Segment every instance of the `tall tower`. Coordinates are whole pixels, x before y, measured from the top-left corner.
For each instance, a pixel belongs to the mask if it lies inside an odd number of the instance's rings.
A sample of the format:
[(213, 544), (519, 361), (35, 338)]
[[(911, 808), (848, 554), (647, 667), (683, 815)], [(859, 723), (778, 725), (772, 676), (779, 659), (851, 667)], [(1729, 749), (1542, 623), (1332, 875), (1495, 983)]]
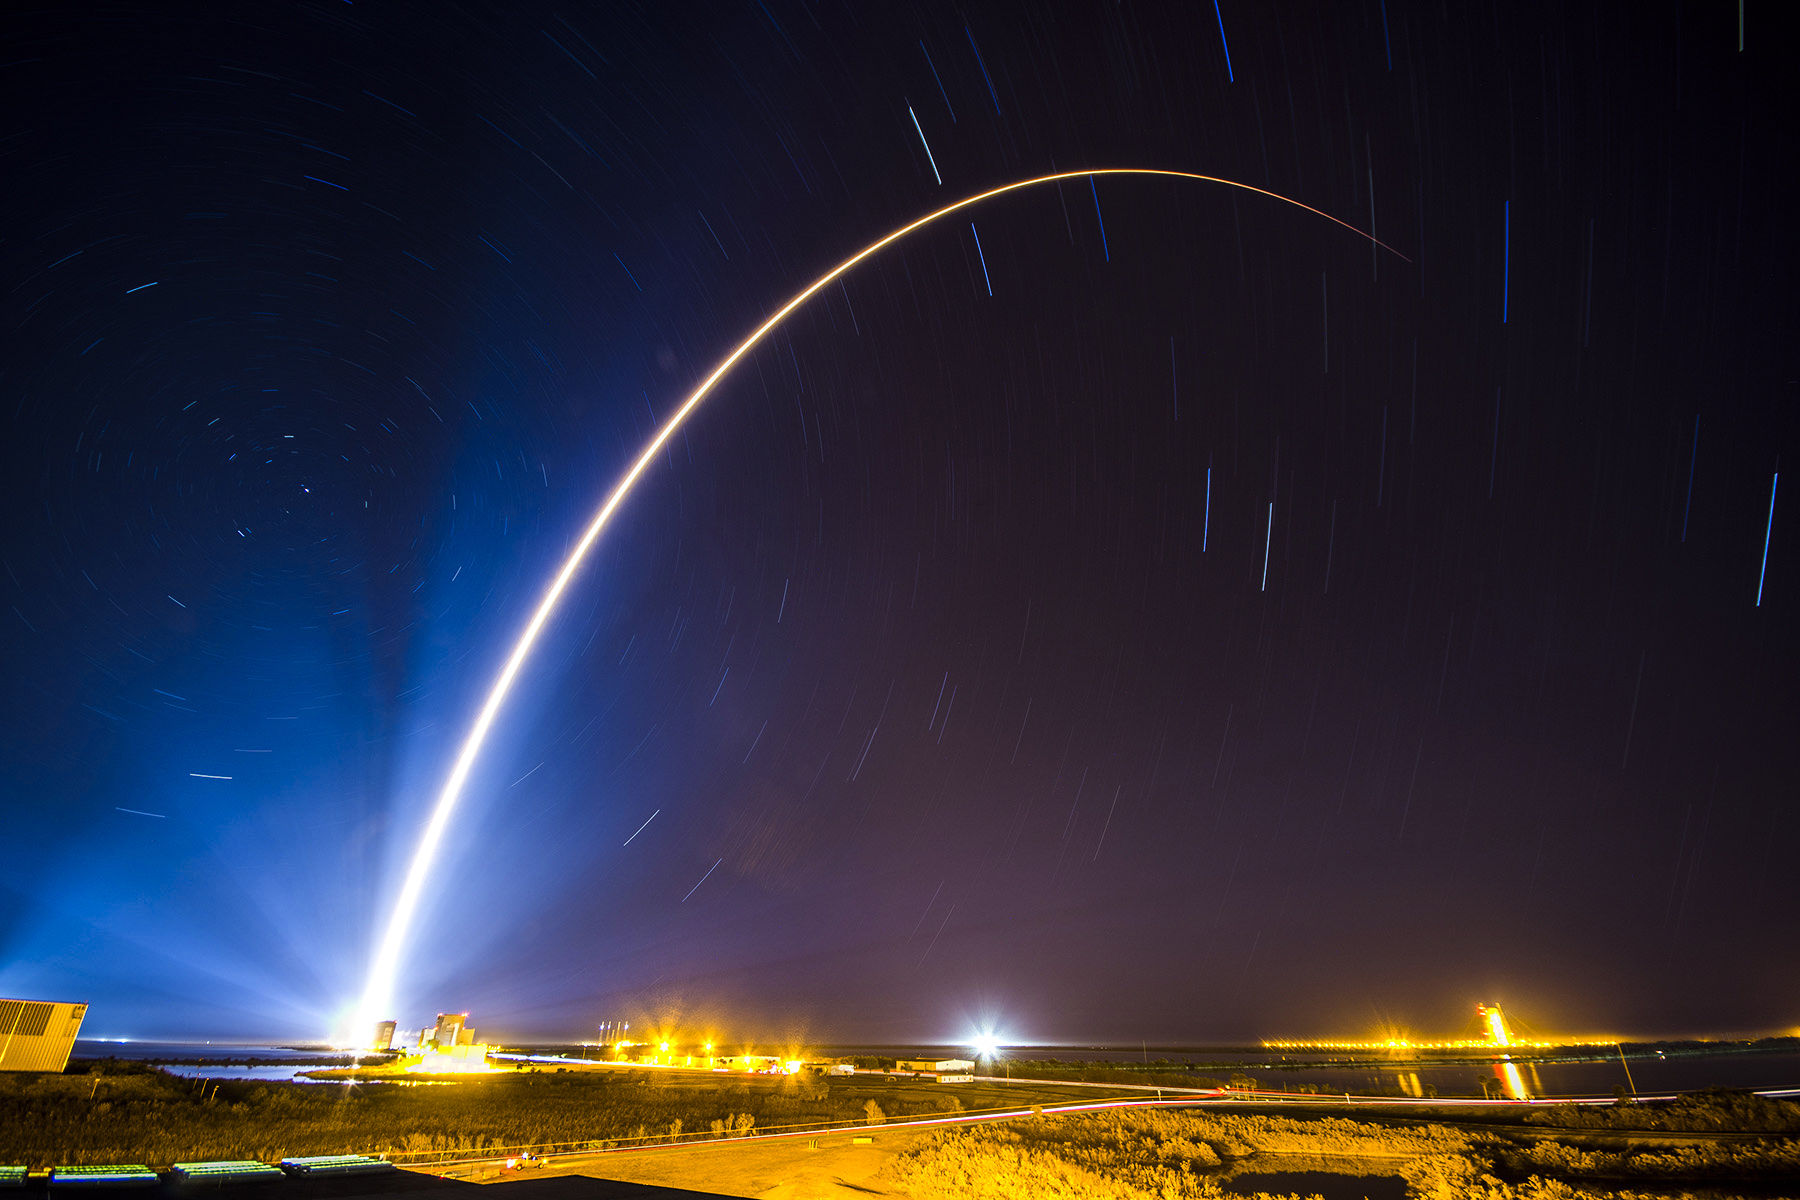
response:
[(441, 1048), (457, 1045), (469, 1014), (465, 1013), (438, 1013), (435, 1028), (434, 1040)]
[(1512, 1044), (1512, 1039), (1501, 1008), (1498, 1004), (1477, 1004), (1477, 1014), (1487, 1032), (1489, 1042), (1496, 1046), (1508, 1046)]

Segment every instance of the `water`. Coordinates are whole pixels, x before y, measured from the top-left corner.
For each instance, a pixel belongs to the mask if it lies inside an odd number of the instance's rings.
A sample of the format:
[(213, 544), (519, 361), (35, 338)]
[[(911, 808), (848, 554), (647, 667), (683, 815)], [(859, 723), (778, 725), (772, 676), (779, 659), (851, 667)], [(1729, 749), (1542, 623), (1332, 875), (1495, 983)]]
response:
[[(1773, 1049), (1742, 1046), (1700, 1049), (1682, 1047), (1628, 1049), (1629, 1079), (1616, 1051), (1589, 1055), (1517, 1056), (1508, 1062), (1487, 1061), (1475, 1055), (1459, 1060), (1386, 1060), (1374, 1057), (1333, 1059), (1324, 1055), (1296, 1055), (1229, 1049), (1182, 1048), (1178, 1050), (1108, 1047), (1010, 1046), (991, 1064), (983, 1063), (979, 1073), (1004, 1074), (1006, 1060), (1054, 1060), (1074, 1064), (1115, 1065), (1154, 1070), (1189, 1070), (1224, 1082), (1243, 1075), (1256, 1090), (1281, 1091), (1304, 1085), (1337, 1094), (1426, 1096), (1519, 1098), (1608, 1097), (1620, 1090), (1648, 1095), (1722, 1087), (1758, 1090), (1800, 1087), (1800, 1051), (1786, 1045)], [(911, 1047), (840, 1047), (829, 1052), (915, 1057), (925, 1052)], [(969, 1051), (947, 1048), (945, 1055), (967, 1056)]]
[(1576, 1060), (1515, 1058), (1511, 1061), (1391, 1064), (1368, 1060), (1354, 1063), (1307, 1063), (1298, 1065), (1248, 1064), (1240, 1073), (1249, 1077), (1260, 1090), (1289, 1090), (1296, 1084), (1309, 1084), (1342, 1093), (1462, 1096), (1490, 1095), (1512, 1099), (1609, 1096), (1620, 1090), (1650, 1095), (1715, 1087), (1766, 1089), (1800, 1086), (1800, 1053), (1772, 1051), (1727, 1051), (1695, 1054), (1672, 1052), (1630, 1054), (1623, 1065), (1616, 1054)]
[[(1387, 1061), (1375, 1058), (1331, 1061), (1320, 1056), (1290, 1060), (1279, 1054), (1226, 1049), (1136, 1050), (1114, 1047), (1009, 1046), (986, 1072), (1003, 1075), (1006, 1059), (1056, 1060), (1076, 1064), (1159, 1065), (1165, 1070), (1191, 1069), (1224, 1082), (1237, 1074), (1248, 1078), (1257, 1090), (1284, 1091), (1304, 1084), (1335, 1094), (1428, 1096), (1467, 1097), (1485, 1094), (1515, 1098), (1609, 1096), (1620, 1089), (1651, 1095), (1713, 1087), (1764, 1089), (1800, 1086), (1800, 1050), (1751, 1048), (1635, 1050), (1628, 1053), (1630, 1083), (1616, 1053), (1580, 1058), (1516, 1058), (1510, 1063), (1474, 1061)], [(119, 1042), (77, 1039), (73, 1056), (77, 1060), (109, 1057), (163, 1063), (173, 1073), (193, 1078), (285, 1081), (298, 1078), (301, 1071), (341, 1064), (347, 1056), (328, 1047), (240, 1043)], [(960, 1056), (969, 1052), (952, 1047), (826, 1047), (831, 1055), (874, 1054), (902, 1057), (926, 1055)]]
[(71, 1057), (72, 1061), (112, 1058), (137, 1062), (153, 1062), (175, 1075), (197, 1079), (323, 1082), (304, 1078), (299, 1072), (347, 1064), (344, 1054), (322, 1046), (300, 1047), (263, 1044), (216, 1042), (188, 1043), (77, 1039)]
[(1327, 1200), (1406, 1200), (1405, 1180), (1397, 1176), (1359, 1176), (1320, 1171), (1294, 1171), (1290, 1172), (1247, 1172), (1234, 1175), (1221, 1181), (1226, 1194), (1245, 1195), (1259, 1193), (1318, 1195)]
[(320, 1083), (343, 1083), (343, 1080), (311, 1079), (299, 1073), (317, 1068), (318, 1064), (304, 1065), (280, 1065), (246, 1066), (203, 1064), (161, 1064), (162, 1068), (171, 1074), (187, 1078), (214, 1080), (256, 1080), (277, 1082)]
[(159, 1060), (193, 1062), (203, 1059), (210, 1060), (280, 1059), (294, 1061), (305, 1059), (313, 1061), (346, 1057), (343, 1053), (321, 1045), (276, 1045), (264, 1043), (206, 1042), (168, 1042), (90, 1039), (77, 1038), (72, 1057), (79, 1059), (114, 1058), (133, 1061)]

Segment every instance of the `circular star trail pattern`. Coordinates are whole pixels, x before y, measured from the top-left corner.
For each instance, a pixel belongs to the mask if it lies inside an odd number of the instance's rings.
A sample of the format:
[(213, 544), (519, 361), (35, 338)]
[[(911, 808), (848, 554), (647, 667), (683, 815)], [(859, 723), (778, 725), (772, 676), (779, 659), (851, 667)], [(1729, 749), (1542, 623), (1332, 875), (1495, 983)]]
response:
[(712, 364), (796, 288), (879, 233), (979, 189), (1054, 170), (1142, 165), (1209, 173), (1280, 192), (1374, 232), (1412, 262), (1277, 201), (1174, 181), (1101, 176), (996, 199), (884, 253), (814, 299), (737, 368), (642, 481), (554, 620), (470, 783), (400, 975), (403, 1025), (450, 1007), (507, 1036), (581, 1037), (602, 1019), (682, 1023), (731, 1036), (940, 1040), (993, 1024), (1017, 1041), (1212, 1040), (1400, 1026), (1460, 1033), (1476, 1000), (1499, 1000), (1539, 1030), (1666, 1033), (1780, 1029), (1796, 982), (1785, 893), (1795, 835), (1794, 522), (1777, 480), (1795, 446), (1794, 237), (1782, 197), (1793, 93), (1767, 27), (1689, 8), (1454, 10), (1382, 3), (1158, 12), (1129, 6), (446, 6), (301, 3), (248, 13), (142, 5), (50, 7), (15, 21), (0, 70), (6, 483), (0, 812), (13, 853), (0, 884), (0, 993), (89, 1000), (92, 1034), (294, 1036), (325, 1033), (353, 1000), (428, 806), (511, 638), (613, 478)]

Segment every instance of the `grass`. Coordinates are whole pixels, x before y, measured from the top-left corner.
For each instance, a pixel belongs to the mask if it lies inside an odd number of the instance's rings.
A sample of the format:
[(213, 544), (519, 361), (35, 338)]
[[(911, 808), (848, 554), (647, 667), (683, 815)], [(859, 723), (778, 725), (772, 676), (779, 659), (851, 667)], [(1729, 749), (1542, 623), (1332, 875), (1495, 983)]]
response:
[[(271, 1160), (306, 1155), (373, 1152), (412, 1162), (531, 1148), (552, 1152), (751, 1135), (773, 1131), (1103, 1099), (1106, 1090), (1037, 1083), (946, 1085), (903, 1078), (721, 1075), (640, 1069), (538, 1070), (444, 1083), (343, 1085), (184, 1079), (142, 1064), (98, 1063), (75, 1075), (0, 1075), (0, 1161), (37, 1167), (124, 1162), (158, 1164), (209, 1159)], [(1631, 1188), (1684, 1189), (1750, 1184), (1766, 1195), (1800, 1177), (1800, 1105), (1721, 1091), (1659, 1106), (1524, 1110), (1507, 1125), (1434, 1123), (1426, 1114), (1266, 1112), (1223, 1109), (1137, 1110), (1029, 1118), (907, 1137), (908, 1148), (888, 1167), (894, 1183), (914, 1197), (1089, 1196), (1127, 1200), (1215, 1196), (1233, 1171), (1318, 1169), (1320, 1163), (1356, 1164), (1339, 1171), (1400, 1175), (1420, 1200), (1468, 1196), (1488, 1200), (1629, 1200)]]
[[(1399, 1174), (1417, 1200), (1628, 1200), (1643, 1196), (1702, 1195), (1724, 1199), (1730, 1191), (1692, 1189), (1748, 1185), (1761, 1192), (1800, 1177), (1800, 1141), (1778, 1137), (1617, 1152), (1586, 1152), (1548, 1140), (1531, 1141), (1530, 1132), (1469, 1129), (1417, 1123), (1395, 1125), (1322, 1116), (1301, 1118), (1190, 1110), (1124, 1110), (942, 1130), (900, 1155), (888, 1169), (892, 1181), (917, 1200), (1022, 1196), (1094, 1196), (1109, 1200), (1174, 1200), (1221, 1195), (1222, 1180), (1234, 1172), (1332, 1169), (1342, 1174)], [(1714, 1113), (1744, 1112), (1739, 1097), (1713, 1101)], [(1688, 1115), (1702, 1118), (1703, 1102)]]
[(0, 1161), (45, 1166), (132, 1161), (159, 1164), (206, 1159), (276, 1160), (295, 1155), (383, 1152), (405, 1162), (475, 1152), (582, 1148), (764, 1132), (781, 1127), (863, 1122), (872, 1103), (887, 1119), (1100, 1098), (1096, 1090), (1043, 1086), (949, 1085), (903, 1079), (724, 1075), (644, 1070), (540, 1071), (442, 1083), (347, 1085), (181, 1078), (139, 1064), (97, 1063), (82, 1075), (0, 1075)]

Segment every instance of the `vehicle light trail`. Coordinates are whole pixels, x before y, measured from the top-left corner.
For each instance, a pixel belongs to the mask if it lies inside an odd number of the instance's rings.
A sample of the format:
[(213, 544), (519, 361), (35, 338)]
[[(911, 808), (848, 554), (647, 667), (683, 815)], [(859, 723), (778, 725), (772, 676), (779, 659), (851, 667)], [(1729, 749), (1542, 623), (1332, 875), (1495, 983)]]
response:
[(448, 824), (488, 735), (535, 644), (588, 553), (646, 469), (725, 375), (796, 309), (858, 265), (920, 229), (961, 210), (1016, 191), (1082, 177), (1117, 176), (1159, 177), (1213, 183), (1268, 197), (1319, 216), (1410, 262), (1404, 254), (1350, 223), (1290, 197), (1246, 183), (1198, 173), (1156, 168), (1115, 167), (1057, 172), (1003, 184), (946, 205), (888, 233), (836, 264), (789, 299), (723, 358), (656, 431), (607, 496), (549, 585), (495, 678), (444, 783), (415, 850), (375, 957), (350, 1032), (358, 1037), (386, 1017), (393, 1002), (400, 958), (426, 883)]

